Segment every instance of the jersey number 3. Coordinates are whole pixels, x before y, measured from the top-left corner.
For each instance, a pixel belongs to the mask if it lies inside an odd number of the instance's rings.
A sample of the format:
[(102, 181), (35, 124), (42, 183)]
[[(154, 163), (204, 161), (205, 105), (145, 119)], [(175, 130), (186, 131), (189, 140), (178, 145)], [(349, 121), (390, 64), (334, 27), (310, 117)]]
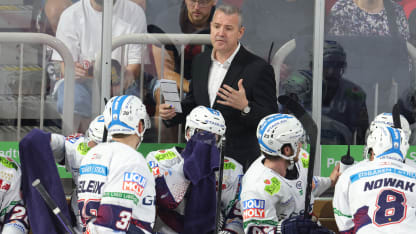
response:
[(407, 208), (406, 201), (406, 197), (404, 193), (397, 190), (391, 189), (385, 189), (387, 190), (382, 190), (379, 194), (377, 199), (376, 204), (377, 209), (374, 211), (373, 222), (376, 226), (382, 226), (399, 223), (403, 221), (406, 217), (406, 212)]

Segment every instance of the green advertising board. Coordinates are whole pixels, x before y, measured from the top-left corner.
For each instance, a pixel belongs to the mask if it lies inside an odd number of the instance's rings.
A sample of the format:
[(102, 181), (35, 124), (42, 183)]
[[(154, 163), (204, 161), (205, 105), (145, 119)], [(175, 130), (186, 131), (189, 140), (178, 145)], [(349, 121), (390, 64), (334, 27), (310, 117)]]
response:
[[(0, 156), (10, 157), (11, 158), (20, 163), (19, 154), (19, 146), (18, 142), (0, 142)], [(150, 143), (142, 143), (140, 146), (139, 152), (141, 152), (145, 157), (149, 152), (160, 149), (165, 149), (170, 148), (174, 146), (179, 146), (183, 147), (186, 145), (184, 144), (164, 143), (160, 144)], [(57, 164), (58, 171), (61, 178), (71, 178), (71, 173), (67, 172), (65, 166), (59, 165)], [(36, 155), (33, 156), (36, 157)]]
[[(340, 160), (342, 156), (346, 154), (347, 150), (347, 145), (321, 145), (321, 176), (329, 176), (332, 171), (334, 167)], [(19, 149), (18, 142), (0, 142), (0, 156), (10, 157), (19, 162)], [(139, 152), (146, 156), (149, 152), (160, 149), (166, 149), (170, 148), (174, 146), (179, 146), (184, 147), (186, 144), (164, 143), (159, 144), (155, 143), (142, 143), (140, 146)], [(357, 163), (363, 159), (363, 145), (351, 145), (351, 155)], [(416, 146), (411, 146), (409, 150), (406, 158), (407, 162), (414, 162), (416, 166)], [(65, 167), (61, 165), (57, 165), (59, 174), (61, 178), (71, 178), (71, 174), (66, 171)]]
[[(333, 169), (336, 164), (340, 161), (341, 157), (347, 153), (347, 145), (321, 145), (321, 176), (329, 176)], [(355, 159), (355, 163), (363, 160), (363, 152), (364, 146), (360, 145), (351, 145), (351, 156)], [(410, 146), (406, 158), (406, 163), (412, 164), (416, 162), (416, 146)]]

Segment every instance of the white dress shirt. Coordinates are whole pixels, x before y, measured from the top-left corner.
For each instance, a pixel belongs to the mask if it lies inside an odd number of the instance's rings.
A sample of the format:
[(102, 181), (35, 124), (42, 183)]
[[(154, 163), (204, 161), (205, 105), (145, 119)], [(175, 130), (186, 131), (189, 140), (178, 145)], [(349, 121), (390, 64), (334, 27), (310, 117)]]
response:
[(211, 57), (212, 63), (210, 68), (208, 84), (208, 91), (210, 102), (210, 106), (212, 107), (216, 98), (217, 94), (218, 91), (230, 66), (235, 56), (239, 50), (240, 48), (240, 44), (239, 42), (237, 47), (233, 53), (224, 63), (220, 63), (219, 61), (214, 58), (214, 51), (212, 52)]

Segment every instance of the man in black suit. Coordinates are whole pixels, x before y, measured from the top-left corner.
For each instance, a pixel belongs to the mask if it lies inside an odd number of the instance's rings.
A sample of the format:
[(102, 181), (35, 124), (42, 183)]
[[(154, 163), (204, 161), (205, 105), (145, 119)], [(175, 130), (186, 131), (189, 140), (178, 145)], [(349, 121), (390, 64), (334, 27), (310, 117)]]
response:
[(247, 51), (239, 42), (244, 33), (244, 28), (242, 24), (241, 12), (238, 8), (226, 5), (217, 7), (212, 21), (210, 34), (213, 50), (208, 50), (196, 57), (192, 67), (192, 77), (190, 92), (182, 102), (183, 113), (177, 114), (172, 107), (167, 104), (163, 104), (159, 106), (160, 116), (168, 127), (180, 123), (184, 123), (186, 115), (197, 105), (203, 105), (219, 110), (225, 118), (227, 128), (226, 137), (225, 155), (234, 158), (243, 165), (245, 169), (260, 155), (259, 147), (256, 136), (257, 125), (264, 116), (278, 111), (276, 92), (276, 84), (272, 67), (259, 57)]

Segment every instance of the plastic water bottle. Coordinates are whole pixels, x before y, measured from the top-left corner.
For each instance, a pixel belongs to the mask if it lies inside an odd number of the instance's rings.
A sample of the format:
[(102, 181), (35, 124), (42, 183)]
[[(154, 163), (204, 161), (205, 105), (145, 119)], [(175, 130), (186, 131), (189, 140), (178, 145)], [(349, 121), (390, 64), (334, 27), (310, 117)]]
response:
[(339, 168), (340, 173), (341, 173), (354, 164), (354, 159), (355, 158), (351, 157), (350, 152), (350, 145), (348, 145), (348, 147), (347, 154), (341, 157), (340, 170)]

